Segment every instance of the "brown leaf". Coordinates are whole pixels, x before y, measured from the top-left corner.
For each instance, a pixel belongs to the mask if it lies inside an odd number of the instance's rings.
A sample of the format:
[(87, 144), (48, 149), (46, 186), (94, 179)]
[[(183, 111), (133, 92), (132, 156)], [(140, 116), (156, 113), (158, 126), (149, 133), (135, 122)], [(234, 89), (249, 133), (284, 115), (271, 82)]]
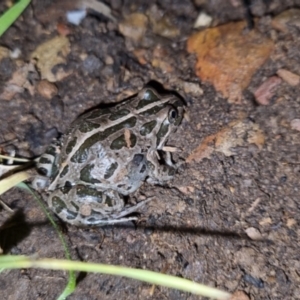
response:
[(260, 150), (265, 142), (265, 136), (263, 132), (258, 125), (248, 120), (237, 120), (232, 122), (227, 126), (223, 128), (218, 132), (205, 138), (202, 142), (197, 148), (193, 150), (186, 160), (187, 164), (193, 161), (200, 162), (204, 158), (209, 158), (211, 154), (215, 151), (222, 152), (224, 155), (229, 156), (233, 155), (234, 153), (232, 149), (238, 146), (246, 146), (250, 144), (255, 144)]
[(196, 53), (197, 57), (196, 72), (197, 76), (202, 80), (212, 83), (218, 91), (222, 93), (224, 97), (228, 97), (229, 102), (237, 102), (241, 100), (243, 90), (248, 86), (253, 75), (257, 70), (269, 57), (274, 46), (273, 42), (265, 37), (256, 30), (253, 30), (247, 34), (244, 34), (243, 31), (246, 26), (245, 22), (235, 22), (213, 28), (206, 29), (193, 35), (188, 39), (187, 50), (191, 53)]
[(31, 59), (32, 58), (37, 60), (36, 64), (41, 74), (41, 79), (46, 79), (50, 82), (54, 82), (59, 80), (64, 77), (61, 72), (57, 72), (60, 73), (56, 75), (52, 73), (52, 68), (58, 64), (62, 64), (66, 63), (66, 57), (70, 51), (70, 43), (67, 37), (63, 36), (58, 36), (49, 40), (38, 46), (35, 50), (31, 55)]

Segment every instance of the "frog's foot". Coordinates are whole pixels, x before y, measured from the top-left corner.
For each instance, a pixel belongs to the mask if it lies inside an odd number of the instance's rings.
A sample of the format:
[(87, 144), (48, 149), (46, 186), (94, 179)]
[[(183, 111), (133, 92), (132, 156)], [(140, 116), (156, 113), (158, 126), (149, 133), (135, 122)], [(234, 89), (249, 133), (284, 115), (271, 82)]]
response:
[(151, 201), (154, 197), (150, 197), (143, 201), (141, 201), (136, 204), (132, 206), (125, 206), (122, 211), (117, 214), (112, 216), (116, 218), (119, 220), (119, 218), (123, 217), (127, 215), (137, 211), (140, 207), (142, 207), (147, 203)]

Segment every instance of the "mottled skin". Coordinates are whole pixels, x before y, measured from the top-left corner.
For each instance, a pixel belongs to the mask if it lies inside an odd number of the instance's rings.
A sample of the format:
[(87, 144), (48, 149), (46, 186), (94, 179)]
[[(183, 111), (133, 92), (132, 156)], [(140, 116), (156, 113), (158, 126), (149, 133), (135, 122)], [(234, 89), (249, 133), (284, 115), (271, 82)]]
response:
[[(170, 158), (170, 153), (166, 153), (166, 159), (160, 159), (157, 150), (162, 150), (169, 135), (173, 133), (180, 123), (183, 116), (183, 103), (181, 99), (173, 95), (160, 96), (154, 89), (145, 88), (136, 96), (109, 109), (95, 109), (75, 120), (66, 133), (60, 140), (53, 143), (41, 157), (38, 164), (38, 169), (44, 177), (37, 177), (32, 184), (37, 188), (41, 185), (47, 185), (49, 207), (63, 220), (73, 225), (104, 225), (131, 220), (136, 218), (123, 218), (145, 204), (147, 200), (130, 207), (125, 207), (123, 197), (136, 191), (145, 180), (153, 184), (163, 184), (172, 178), (176, 170)], [(51, 178), (45, 183), (45, 176)]]

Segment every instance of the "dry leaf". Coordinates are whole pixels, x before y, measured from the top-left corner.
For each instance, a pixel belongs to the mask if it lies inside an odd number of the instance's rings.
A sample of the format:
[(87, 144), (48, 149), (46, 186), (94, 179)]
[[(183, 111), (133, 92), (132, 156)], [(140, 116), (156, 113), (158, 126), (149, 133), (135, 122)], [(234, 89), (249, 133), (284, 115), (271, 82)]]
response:
[(68, 74), (62, 71), (61, 71), (56, 75), (52, 73), (52, 68), (57, 65), (66, 63), (66, 57), (70, 51), (70, 42), (66, 36), (57, 36), (45, 42), (37, 47), (35, 51), (31, 54), (31, 58), (35, 59), (37, 60), (36, 65), (41, 74), (41, 79), (46, 79), (51, 82), (55, 82), (64, 77), (64, 75), (67, 76)]
[(197, 76), (202, 80), (207, 81), (212, 83), (216, 89), (222, 93), (224, 97), (228, 97), (229, 102), (239, 102), (242, 96), (242, 92), (249, 84), (253, 75), (269, 57), (274, 46), (273, 42), (265, 37), (256, 30), (252, 30), (247, 35), (243, 31), (246, 26), (246, 22), (235, 22), (213, 28), (209, 28), (195, 34), (190, 37), (187, 44), (187, 50), (191, 53), (196, 53), (197, 57), (196, 72)]
[(235, 154), (232, 148), (239, 146), (246, 146), (250, 144), (255, 144), (260, 150), (264, 144), (265, 140), (265, 136), (259, 125), (252, 122), (248, 120), (238, 120), (232, 122), (227, 126), (222, 129), (218, 132), (205, 138), (202, 142), (197, 148), (193, 150), (186, 160), (188, 163), (194, 160), (194, 161), (198, 162), (205, 158), (209, 158), (211, 154), (215, 151), (222, 152), (225, 156), (230, 156)]

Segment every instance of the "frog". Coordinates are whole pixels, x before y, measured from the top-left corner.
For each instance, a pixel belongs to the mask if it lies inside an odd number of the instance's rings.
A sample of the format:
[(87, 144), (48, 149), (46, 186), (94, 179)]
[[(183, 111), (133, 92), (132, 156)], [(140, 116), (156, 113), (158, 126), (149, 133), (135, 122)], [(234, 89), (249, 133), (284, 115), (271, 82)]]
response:
[(183, 118), (185, 102), (182, 98), (172, 93), (166, 94), (160, 94), (152, 87), (144, 87), (141, 91), (132, 97), (111, 107), (101, 108), (96, 108), (82, 115), (72, 123), (68, 129), (60, 138), (55, 140), (39, 158), (36, 165), (38, 173), (32, 184), (35, 189), (44, 191), (46, 195), (45, 199), (50, 209), (62, 220), (72, 225), (79, 226), (100, 226), (136, 220), (135, 216), (127, 216), (136, 212), (152, 198), (140, 201), (133, 205), (125, 205), (125, 198), (137, 191), (144, 182), (156, 185), (164, 185), (174, 177), (178, 166), (172, 160), (171, 147), (166, 147), (167, 139), (175, 133)]

